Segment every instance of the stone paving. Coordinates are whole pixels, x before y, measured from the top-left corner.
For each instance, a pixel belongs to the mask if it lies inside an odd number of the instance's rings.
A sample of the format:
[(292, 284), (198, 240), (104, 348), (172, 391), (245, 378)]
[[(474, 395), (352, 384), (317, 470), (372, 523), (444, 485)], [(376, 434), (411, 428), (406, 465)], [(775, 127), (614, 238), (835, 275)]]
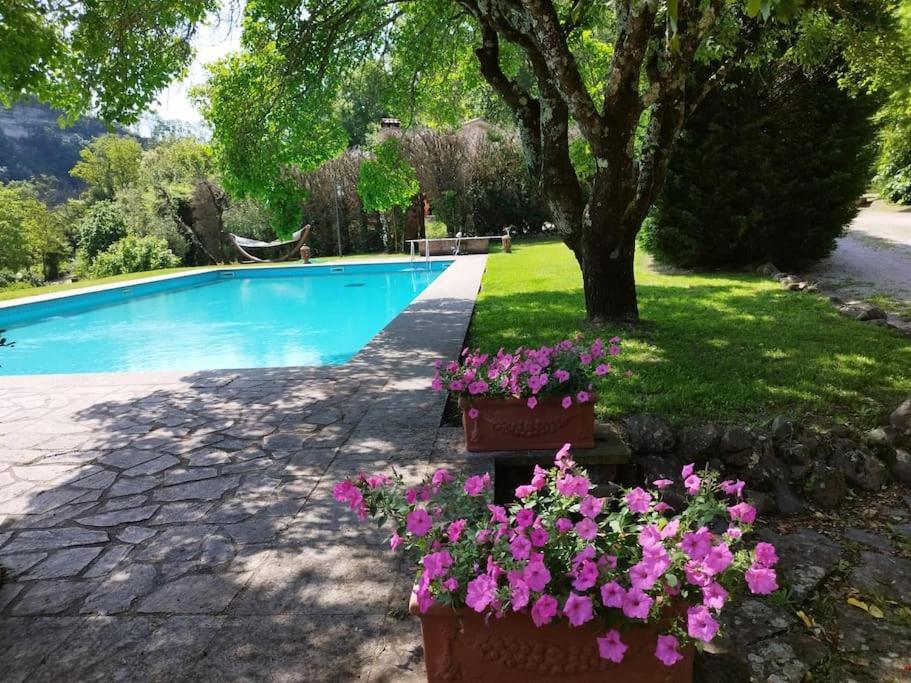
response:
[(462, 257), (353, 360), (343, 366), (155, 375), (97, 375), (0, 379), (0, 564), (7, 572), (0, 594), (0, 678), (4, 680), (400, 680), (422, 676), (418, 624), (399, 619), (409, 592), (409, 579), (378, 530), (362, 527), (330, 497), (338, 479), (364, 469), (395, 467), (410, 477), (421, 477), (433, 467), (433, 449), (444, 401), (426, 387), (431, 360), (456, 354), (462, 344), (486, 258)]

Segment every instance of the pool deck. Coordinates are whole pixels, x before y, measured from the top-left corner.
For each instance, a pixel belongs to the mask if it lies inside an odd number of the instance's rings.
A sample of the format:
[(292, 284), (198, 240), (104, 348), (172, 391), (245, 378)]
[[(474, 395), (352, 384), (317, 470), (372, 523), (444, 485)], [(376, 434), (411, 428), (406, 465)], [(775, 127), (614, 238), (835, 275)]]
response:
[(415, 479), (442, 465), (461, 467), (457, 432), (439, 428), (445, 397), (428, 389), (432, 360), (457, 355), (464, 341), (487, 256), (461, 256), (353, 359), (341, 366), (223, 371), (0, 377), (0, 564), (9, 572), (0, 592), (0, 680), (214, 680), (402, 681), (424, 679), (419, 625), (403, 614), (412, 577), (386, 546), (387, 533), (361, 525), (330, 497), (333, 484), (348, 474), (392, 467)]

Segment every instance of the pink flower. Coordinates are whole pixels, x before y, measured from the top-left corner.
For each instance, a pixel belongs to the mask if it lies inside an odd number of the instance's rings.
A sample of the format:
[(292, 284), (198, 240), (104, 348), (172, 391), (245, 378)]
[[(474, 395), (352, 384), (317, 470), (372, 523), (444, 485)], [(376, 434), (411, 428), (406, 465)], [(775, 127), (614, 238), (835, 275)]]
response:
[(558, 383), (562, 383), (568, 380), (570, 376), (570, 373), (563, 369), (559, 369), (554, 372), (554, 374), (558, 382)]
[(448, 568), (453, 564), (453, 559), (448, 551), (444, 550), (426, 555), (422, 558), (422, 562), (425, 569), (425, 574), (431, 579), (440, 578), (446, 575)]
[(619, 355), (620, 351), (620, 347), (616, 344), (612, 344), (609, 348), (609, 355), (614, 356), (615, 356)]
[(564, 518), (558, 518), (555, 523), (555, 529), (560, 533), (565, 533), (572, 529), (573, 529), (573, 524), (570, 519)]
[(684, 565), (684, 572), (687, 582), (698, 587), (704, 587), (713, 581), (713, 576), (701, 562), (691, 560)]
[(469, 496), (474, 497), (478, 495), (486, 488), (490, 485), (490, 476), (488, 472), (483, 475), (477, 475), (470, 477), (465, 481), (464, 488), (465, 491)]
[(653, 482), (653, 485), (659, 489), (663, 489), (674, 484), (673, 480), (667, 479), (658, 479)]
[(453, 577), (450, 577), (442, 582), (443, 587), (449, 592), (453, 592), (457, 590), (459, 586), (459, 583), (457, 579)]
[(628, 506), (631, 512), (636, 513), (644, 513), (648, 512), (652, 498), (651, 494), (640, 487), (636, 488), (628, 492), (625, 497)]
[(596, 367), (595, 371), (596, 375), (601, 376), (608, 374), (611, 370), (611, 366), (608, 362), (608, 364), (600, 364)]
[(579, 566), (575, 573), (575, 579), (573, 582), (573, 589), (581, 591), (585, 591), (591, 588), (595, 585), (599, 574), (597, 566), (595, 563), (589, 560), (585, 560)]
[(765, 542), (760, 542), (756, 544), (755, 551), (756, 564), (765, 567), (772, 567), (777, 563), (779, 558), (773, 545)]
[(431, 382), (431, 387), (434, 391), (438, 392), (442, 391), (444, 385), (439, 375), (434, 376)]
[(508, 519), (505, 508), (501, 506), (492, 504), (488, 504), (487, 507), (491, 514), (492, 521), (503, 524), (508, 524)]
[(554, 597), (547, 595), (542, 595), (535, 603), (532, 608), (531, 613), (533, 621), (538, 628), (551, 622), (557, 613), (558, 603)]
[(662, 529), (660, 533), (660, 539), (665, 540), (674, 536), (678, 533), (679, 525), (679, 519), (674, 519), (665, 525)]
[(724, 481), (720, 482), (719, 487), (728, 495), (735, 495), (738, 497), (742, 497), (742, 492), (746, 482), (739, 480), (735, 482), (728, 480)]
[(479, 410), (473, 407), (471, 408), (470, 408), (468, 412), (468, 416), (470, 420), (476, 420), (479, 416)]
[(594, 518), (601, 513), (604, 503), (604, 499), (588, 495), (586, 495), (580, 503), (580, 513), (584, 516), (590, 518)]
[(745, 502), (741, 502), (736, 505), (727, 508), (731, 520), (735, 521), (739, 521), (745, 524), (751, 524), (755, 521), (756, 515), (756, 511), (754, 507)]
[(659, 501), (661, 502), (656, 503), (653, 508), (655, 512), (662, 513), (666, 511), (673, 510), (673, 509), (670, 505), (663, 501)]
[(688, 635), (693, 638), (709, 643), (717, 632), (719, 627), (718, 623), (711, 615), (708, 609), (702, 605), (688, 608), (687, 615), (687, 623)]
[(564, 409), (568, 409), (571, 407), (572, 403), (572, 399), (570, 396), (566, 396), (562, 399), (561, 404), (561, 405)]
[(523, 578), (531, 590), (538, 592), (543, 590), (550, 581), (552, 577), (549, 571), (541, 560), (529, 562), (522, 571)]
[(692, 475), (694, 471), (695, 463), (691, 463), (684, 466), (681, 471), (681, 478), (684, 480)]
[(728, 595), (727, 591), (718, 583), (712, 582), (702, 588), (703, 604), (712, 609), (718, 610), (722, 609), (727, 599)]
[(447, 537), (451, 543), (457, 542), (461, 536), (467, 524), (467, 519), (459, 519), (450, 523), (447, 529)]
[(733, 557), (727, 545), (723, 543), (713, 547), (704, 558), (704, 564), (711, 573), (716, 574), (723, 572), (733, 562)]
[(488, 391), (489, 387), (488, 383), (482, 380), (476, 380), (468, 385), (469, 394), (473, 395), (477, 395), (482, 394)]
[(591, 599), (586, 596), (582, 596), (575, 593), (570, 593), (563, 608), (563, 613), (568, 619), (572, 626), (580, 626), (593, 618), (593, 608)]
[(750, 590), (753, 594), (764, 595), (774, 592), (778, 587), (776, 574), (773, 569), (754, 564), (746, 571), (745, 576), (746, 581)]
[(694, 474), (687, 477), (684, 482), (684, 485), (688, 494), (691, 495), (695, 495), (699, 492), (701, 485), (701, 478)]
[(585, 518), (575, 525), (575, 531), (578, 536), (584, 540), (588, 540), (589, 541), (594, 540), (598, 532), (598, 526), (591, 518)]
[(460, 380), (452, 380), (449, 385), (449, 390), (455, 393), (460, 392), (464, 390), (464, 383)]
[(684, 534), (680, 544), (681, 549), (692, 559), (698, 561), (702, 561), (711, 549), (711, 545), (712, 541), (711, 534), (704, 526), (697, 531)]
[(556, 488), (560, 494), (567, 497), (578, 496), (582, 497), (587, 495), (590, 485), (589, 480), (583, 476), (579, 476), (567, 474), (557, 479)]
[(621, 663), (628, 647), (621, 641), (620, 634), (615, 628), (605, 634), (605, 636), (596, 638), (600, 657), (616, 663)]
[(742, 530), (737, 527), (731, 526), (725, 532), (725, 536), (732, 539), (738, 539), (742, 537)]
[(449, 474), (447, 470), (443, 468), (439, 468), (433, 473), (431, 481), (434, 486), (438, 488), (444, 484), (453, 481), (454, 477)]
[(523, 499), (535, 493), (538, 489), (531, 485), (523, 485), (516, 488), (515, 493), (516, 498)]
[(511, 593), (510, 598), (511, 605), (514, 611), (518, 611), (526, 607), (530, 598), (530, 593), (528, 585), (519, 578), (510, 582)]
[(683, 655), (678, 651), (679, 643), (678, 639), (672, 635), (659, 635), (655, 652), (655, 656), (666, 666), (670, 667), (683, 659)]
[(395, 550), (403, 543), (403, 539), (394, 531), (389, 541), (391, 550)]
[(601, 586), (601, 597), (603, 605), (607, 607), (622, 608), (626, 592), (618, 582), (611, 581)]
[(634, 588), (627, 592), (623, 600), (622, 608), (625, 615), (630, 618), (647, 619), (653, 601), (654, 600), (642, 591)]
[(530, 541), (526, 538), (522, 536), (516, 536), (510, 543), (510, 551), (514, 559), (519, 560), (527, 560), (530, 556), (532, 546)]
[(529, 409), (533, 409), (537, 406), (538, 402), (537, 398), (533, 396), (532, 396), (528, 398), (527, 402), (527, 406)]
[(592, 361), (592, 356), (588, 353), (581, 353), (579, 357), (580, 361), (583, 365), (590, 365)]
[(430, 529), (432, 525), (431, 518), (425, 509), (419, 508), (409, 513), (406, 517), (406, 527), (409, 532), (417, 536), (424, 536)]
[(414, 592), (419, 609), (421, 613), (425, 613), (433, 603), (433, 598), (426, 583), (422, 580)]
[(466, 600), (466, 604), (477, 612), (483, 612), (490, 604), (494, 599), (497, 586), (495, 580), (486, 574), (482, 574), (468, 583)]
[(589, 401), (590, 396), (588, 392), (584, 391), (579, 391), (576, 396), (577, 401), (580, 403), (585, 403)]
[(547, 542), (549, 535), (545, 529), (541, 528), (533, 528), (530, 533), (530, 540), (533, 547), (543, 547)]
[(532, 526), (535, 521), (535, 514), (533, 510), (528, 508), (523, 508), (517, 512), (515, 517), (516, 521), (516, 525), (520, 528), (526, 528)]

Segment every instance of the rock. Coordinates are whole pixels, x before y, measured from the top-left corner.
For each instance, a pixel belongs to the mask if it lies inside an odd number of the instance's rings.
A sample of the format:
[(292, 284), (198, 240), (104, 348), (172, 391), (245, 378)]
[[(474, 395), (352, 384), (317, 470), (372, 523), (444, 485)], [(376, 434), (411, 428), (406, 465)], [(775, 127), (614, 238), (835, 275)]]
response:
[(889, 540), (880, 535), (865, 529), (857, 528), (848, 528), (843, 533), (844, 537), (849, 540), (874, 548), (882, 552), (892, 552), (893, 548)]
[(842, 314), (860, 321), (883, 320), (887, 319), (887, 315), (883, 310), (869, 304), (862, 302), (848, 302), (837, 309)]
[(225, 609), (241, 586), (228, 577), (213, 575), (192, 575), (182, 577), (163, 586), (142, 601), (137, 610), (140, 613), (198, 614), (217, 613)]
[(890, 465), (891, 472), (896, 479), (907, 486), (911, 486), (911, 453), (902, 449), (896, 449), (894, 461)]
[(149, 592), (154, 586), (157, 571), (153, 565), (132, 564), (128, 567), (114, 572), (98, 586), (96, 590), (87, 598), (81, 609), (82, 613), (114, 614), (128, 610), (133, 601)]
[(778, 512), (784, 516), (795, 516), (804, 512), (804, 505), (801, 500), (797, 497), (786, 481), (780, 480), (775, 482), (773, 492)]
[(773, 513), (776, 509), (775, 501), (769, 494), (762, 492), (748, 489), (744, 491), (744, 499), (756, 509), (759, 515), (767, 515)]
[(889, 599), (898, 599), (907, 605), (911, 605), (911, 583), (907, 580), (911, 575), (911, 561), (883, 553), (878, 553), (863, 551), (860, 556), (860, 562), (854, 569), (850, 578), (851, 585), (872, 597), (885, 597)]
[(154, 501), (179, 501), (196, 499), (201, 500), (214, 500), (219, 498), (227, 491), (237, 487), (240, 480), (239, 476), (234, 475), (200, 480), (174, 485), (156, 490), (154, 494)]
[(757, 598), (746, 597), (729, 602), (724, 608), (720, 616), (726, 640), (730, 642), (735, 650), (740, 651), (755, 643), (786, 632), (796, 623), (795, 617), (787, 610), (767, 600)]
[(901, 434), (911, 435), (911, 398), (908, 398), (891, 413), (890, 418), (890, 423), (895, 430)]
[(140, 522), (147, 520), (154, 515), (159, 508), (158, 504), (129, 509), (126, 509), (80, 518), (76, 521), (86, 526), (103, 527), (118, 526), (125, 523)]
[(844, 475), (840, 470), (818, 462), (810, 471), (810, 475), (805, 487), (814, 503), (825, 509), (833, 509), (838, 506), (847, 494), (847, 483)]
[(108, 534), (103, 531), (94, 531), (71, 527), (44, 531), (23, 531), (0, 551), (2, 554), (54, 549), (73, 546), (94, 544), (108, 541)]
[(682, 433), (678, 451), (682, 459), (686, 462), (694, 462), (701, 464), (714, 454), (721, 439), (721, 429), (716, 425), (712, 423), (687, 429)]
[(732, 427), (725, 430), (722, 435), (719, 446), (721, 452), (726, 454), (739, 452), (752, 449), (753, 442), (753, 438), (749, 431), (741, 427)]
[(744, 473), (744, 479), (752, 488), (765, 491), (771, 491), (777, 482), (787, 481), (791, 475), (787, 467), (777, 457), (770, 452), (764, 452), (756, 462), (750, 465)]
[(784, 275), (778, 279), (780, 286), (784, 289), (789, 290), (800, 283), (800, 279), (790, 275)]
[(892, 526), (892, 530), (894, 534), (903, 538), (907, 542), (911, 542), (911, 523), (907, 523), (905, 524), (897, 524)]
[(779, 535), (767, 530), (761, 530), (758, 535), (775, 546), (780, 559), (777, 567), (780, 585), (790, 588), (792, 596), (797, 602), (801, 602), (812, 594), (816, 589), (838, 566), (843, 554), (841, 547), (831, 539), (813, 530), (804, 529), (787, 535)]
[(830, 303), (836, 306), (840, 306), (844, 305), (844, 300), (837, 296), (830, 296), (826, 298)]
[(794, 443), (780, 450), (784, 462), (788, 463), (792, 468), (796, 465), (801, 466), (809, 465), (813, 463), (813, 458), (807, 446), (801, 443)]
[(845, 666), (853, 666), (852, 670), (834, 678), (833, 680), (854, 680), (891, 682), (905, 680), (907, 676), (908, 654), (911, 650), (911, 632), (907, 627), (892, 623), (884, 619), (874, 619), (865, 611), (843, 604), (837, 604), (836, 609), (838, 630), (840, 634), (839, 651), (851, 655), (843, 659)]
[(58, 551), (21, 578), (28, 580), (37, 579), (54, 579), (75, 576), (97, 556), (102, 550), (101, 546), (82, 548), (69, 548)]
[(629, 435), (631, 448), (638, 453), (666, 453), (672, 451), (676, 441), (673, 429), (662, 415), (652, 413), (633, 414), (625, 421)]
[(824, 659), (828, 653), (827, 648), (820, 642), (804, 634), (793, 633), (763, 641), (752, 648), (746, 657), (752, 676), (751, 680), (779, 683), (800, 683), (805, 680), (811, 669)]
[(786, 442), (794, 437), (795, 429), (793, 421), (783, 416), (779, 415), (774, 418), (771, 424), (770, 430), (774, 441), (778, 443)]
[(832, 466), (840, 470), (851, 484), (868, 491), (879, 491), (888, 479), (888, 472), (884, 464), (872, 455), (859, 449), (837, 450), (832, 459)]
[(717, 653), (701, 652), (696, 652), (694, 663), (694, 675), (693, 680), (697, 683), (742, 683), (749, 681), (750, 671), (748, 664), (739, 656), (732, 652)]
[(155, 530), (136, 526), (129, 526), (116, 534), (118, 539), (126, 543), (137, 544), (149, 539), (157, 533)]
[(92, 588), (92, 584), (71, 580), (36, 581), (19, 600), (12, 610), (13, 615), (23, 615), (56, 614), (62, 612), (83, 599)]
[(887, 320), (887, 315), (882, 309), (872, 306), (862, 311), (859, 315), (855, 318), (860, 321), (870, 321)]

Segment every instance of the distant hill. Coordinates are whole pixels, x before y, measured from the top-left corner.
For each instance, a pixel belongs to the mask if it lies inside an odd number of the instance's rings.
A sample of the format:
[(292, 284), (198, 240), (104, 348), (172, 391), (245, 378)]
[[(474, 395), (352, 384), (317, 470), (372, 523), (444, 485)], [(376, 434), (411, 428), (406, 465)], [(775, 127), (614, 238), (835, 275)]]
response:
[(62, 129), (57, 122), (61, 112), (39, 103), (28, 102), (15, 104), (12, 108), (0, 108), (0, 181), (25, 180), (35, 176), (46, 175), (58, 179), (60, 200), (77, 195), (84, 187), (82, 182), (70, 176), (69, 171), (79, 159), (79, 152), (91, 139), (110, 131), (104, 123), (90, 118), (81, 119), (71, 126)]

